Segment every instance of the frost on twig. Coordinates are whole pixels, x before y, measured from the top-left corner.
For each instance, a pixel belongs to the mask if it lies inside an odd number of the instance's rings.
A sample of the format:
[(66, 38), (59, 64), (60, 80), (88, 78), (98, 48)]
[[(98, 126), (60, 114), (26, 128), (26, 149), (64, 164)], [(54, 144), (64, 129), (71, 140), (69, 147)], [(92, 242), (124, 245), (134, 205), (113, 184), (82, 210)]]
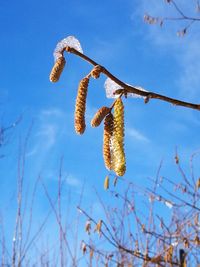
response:
[(81, 53), (83, 53), (83, 51), (80, 43), (78, 39), (77, 39), (73, 36), (69, 36), (63, 39), (59, 42), (58, 43), (56, 46), (55, 50), (54, 51), (54, 55), (55, 63), (58, 59), (58, 58), (62, 57), (63, 49), (67, 47), (68, 46), (69, 46), (75, 49)]
[[(124, 89), (121, 86), (111, 79), (109, 78), (107, 78), (104, 85), (106, 93), (106, 97), (109, 98), (116, 98), (120, 95), (116, 94), (115, 95), (115, 91), (116, 91), (120, 89)], [(138, 98), (142, 98), (143, 96), (132, 93), (127, 93), (128, 98), (129, 97)], [(148, 91), (139, 86), (133, 86), (137, 89), (143, 91), (148, 92)]]

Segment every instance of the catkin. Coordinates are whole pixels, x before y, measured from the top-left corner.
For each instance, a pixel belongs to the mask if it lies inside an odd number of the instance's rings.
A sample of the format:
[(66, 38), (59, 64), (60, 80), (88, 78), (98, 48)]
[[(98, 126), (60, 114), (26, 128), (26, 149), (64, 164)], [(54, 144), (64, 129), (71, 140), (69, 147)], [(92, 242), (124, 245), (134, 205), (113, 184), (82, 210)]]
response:
[(106, 176), (104, 182), (104, 188), (105, 190), (109, 189), (109, 178), (110, 177)]
[(124, 149), (124, 107), (121, 98), (118, 98), (115, 103), (113, 117), (114, 115), (113, 128), (112, 147), (112, 168), (118, 176), (123, 176), (126, 170), (125, 154)]
[(96, 225), (95, 232), (96, 230), (98, 234), (101, 234), (102, 222), (104, 221), (101, 220), (100, 219)]
[(102, 121), (109, 112), (110, 112), (110, 108), (108, 107), (107, 107), (103, 106), (105, 107), (101, 107), (96, 113), (91, 121), (91, 126), (94, 127), (98, 127), (101, 123)]
[(111, 170), (112, 169), (111, 158), (111, 151), (110, 149), (111, 145), (111, 141), (113, 130), (113, 116), (110, 112), (105, 118), (104, 122), (104, 126), (103, 143), (103, 153), (104, 163), (107, 169)]
[(90, 74), (91, 74), (91, 76), (95, 79), (99, 78), (100, 74), (101, 74), (102, 68), (100, 65), (96, 65), (93, 69)]
[(50, 81), (52, 82), (56, 82), (58, 81), (63, 70), (66, 62), (64, 57), (59, 57), (61, 58), (58, 58), (54, 65), (50, 74)]
[(80, 81), (77, 95), (75, 107), (75, 117), (74, 121), (75, 125), (75, 130), (77, 134), (83, 134), (85, 130), (86, 125), (85, 122), (85, 118), (86, 102), (88, 86), (89, 82), (89, 78), (87, 76)]

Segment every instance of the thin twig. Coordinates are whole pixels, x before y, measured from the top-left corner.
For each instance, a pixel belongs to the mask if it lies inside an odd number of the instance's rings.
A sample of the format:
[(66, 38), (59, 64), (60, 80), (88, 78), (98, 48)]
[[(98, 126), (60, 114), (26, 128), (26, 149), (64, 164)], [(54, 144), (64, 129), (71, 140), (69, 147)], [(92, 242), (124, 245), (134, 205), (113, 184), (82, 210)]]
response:
[[(105, 67), (101, 66), (102, 72), (104, 74), (115, 82), (123, 88), (115, 91), (116, 94), (120, 94), (125, 93), (123, 94), (132, 93), (141, 96), (149, 100), (152, 99), (156, 99), (164, 101), (172, 104), (177, 106), (181, 106), (197, 110), (200, 110), (200, 104), (196, 104), (188, 102), (183, 101), (163, 95), (148, 91), (144, 91), (132, 86), (125, 83), (109, 72)], [(99, 64), (86, 55), (81, 53), (75, 49), (71, 47), (67, 46), (66, 51), (76, 55), (80, 57), (84, 60), (95, 66)]]

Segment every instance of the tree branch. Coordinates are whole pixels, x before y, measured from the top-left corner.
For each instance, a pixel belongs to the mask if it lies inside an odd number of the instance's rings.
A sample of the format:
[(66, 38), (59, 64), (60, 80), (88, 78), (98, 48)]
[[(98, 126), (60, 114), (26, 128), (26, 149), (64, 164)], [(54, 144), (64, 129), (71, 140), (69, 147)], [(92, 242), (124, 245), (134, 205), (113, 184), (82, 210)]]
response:
[(127, 95), (127, 93), (132, 93), (141, 96), (145, 98), (145, 103), (146, 103), (151, 99), (158, 99), (172, 104), (177, 106), (181, 106), (197, 110), (200, 110), (200, 104), (196, 104), (188, 102), (183, 101), (163, 95), (148, 91), (144, 91), (132, 86), (125, 83), (119, 79), (107, 70), (105, 67), (101, 66), (96, 62), (89, 57), (84, 54), (81, 53), (75, 49), (71, 47), (67, 46), (66, 49), (67, 52), (74, 54), (78, 56), (84, 60), (95, 66), (99, 65), (101, 68), (101, 72), (111, 79), (115, 82), (122, 87), (122, 88), (115, 91), (115, 94), (122, 94)]

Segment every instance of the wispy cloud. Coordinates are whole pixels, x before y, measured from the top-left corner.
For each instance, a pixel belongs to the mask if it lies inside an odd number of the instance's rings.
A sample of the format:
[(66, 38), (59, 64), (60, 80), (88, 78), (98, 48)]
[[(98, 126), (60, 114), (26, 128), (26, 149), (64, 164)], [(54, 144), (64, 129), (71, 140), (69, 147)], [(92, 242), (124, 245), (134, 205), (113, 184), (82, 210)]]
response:
[(67, 175), (67, 176), (65, 180), (68, 185), (74, 187), (80, 187), (81, 185), (81, 184), (80, 180), (73, 175), (71, 174)]
[(30, 157), (36, 154), (38, 150), (38, 146), (33, 147), (30, 151), (29, 150), (26, 154), (26, 157)]
[(184, 94), (188, 99), (195, 99), (195, 98), (200, 96), (199, 90), (200, 80), (200, 53), (199, 46), (200, 38), (198, 39), (192, 39), (185, 50), (183, 55), (180, 59), (181, 65), (181, 70), (182, 70), (177, 83)]
[(45, 148), (48, 149), (52, 147), (55, 144), (57, 135), (58, 135), (58, 129), (57, 125), (56, 125), (52, 123), (47, 123), (43, 125), (42, 125), (40, 130), (37, 132), (36, 136), (40, 138), (41, 139), (43, 139), (44, 143), (43, 143)]
[(40, 112), (39, 117), (39, 126), (36, 136), (38, 138), (38, 142), (43, 144), (43, 148), (47, 150), (54, 146), (55, 143), (60, 134), (60, 126), (61, 122), (64, 117), (64, 112), (61, 110), (57, 108), (48, 108), (50, 109), (45, 109)]
[(53, 148), (57, 141), (62, 135), (63, 131), (61, 130), (65, 116), (64, 112), (62, 110), (55, 108), (48, 108), (50, 109), (45, 109), (40, 111), (38, 115), (38, 118), (36, 131), (34, 136), (33, 147), (28, 151), (26, 156), (29, 157), (39, 153), (42, 158), (42, 155), (47, 154), (50, 149)]
[(142, 142), (149, 143), (150, 141), (146, 136), (139, 131), (134, 128), (131, 128), (127, 127), (126, 130), (126, 134), (130, 137), (140, 142)]
[(70, 187), (74, 190), (76, 189), (77, 191), (75, 192), (79, 193), (83, 185), (83, 181), (79, 179), (76, 173), (73, 173), (66, 171), (63, 167), (61, 173), (61, 177), (60, 176), (60, 171), (56, 168), (48, 168), (42, 172), (42, 176), (49, 182), (55, 182), (57, 183), (59, 179), (61, 178), (62, 184), (63, 187), (66, 188)]
[(60, 109), (56, 108), (48, 108), (50, 109), (45, 109), (41, 111), (40, 116), (41, 119), (45, 119), (45, 117), (53, 116), (56, 117), (62, 117), (64, 114)]

